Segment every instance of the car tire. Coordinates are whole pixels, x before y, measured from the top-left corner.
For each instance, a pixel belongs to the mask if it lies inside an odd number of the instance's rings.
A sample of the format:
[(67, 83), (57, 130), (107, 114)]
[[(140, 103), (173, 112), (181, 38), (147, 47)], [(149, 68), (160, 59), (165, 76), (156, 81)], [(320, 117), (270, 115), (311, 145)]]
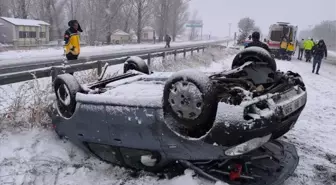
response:
[(58, 112), (62, 117), (67, 118), (71, 118), (75, 111), (76, 107), (76, 94), (77, 92), (81, 92), (81, 87), (80, 85), (73, 75), (67, 74), (62, 74), (57, 76), (54, 82), (54, 91), (56, 95), (56, 99)]
[(213, 127), (217, 111), (218, 103), (217, 94), (209, 77), (200, 71), (192, 70), (183, 70), (178, 72), (177, 72), (168, 79), (164, 87), (163, 98), (163, 110), (166, 124), (170, 128), (182, 135), (190, 137), (198, 138), (204, 135)]
[(268, 51), (263, 48), (253, 46), (255, 47), (250, 47), (243, 50), (237, 54), (233, 60), (231, 68), (233, 69), (237, 68), (241, 66), (245, 63), (249, 61), (258, 62), (266, 62), (270, 68), (274, 71), (278, 70), (277, 69), (276, 63), (274, 59)]
[(149, 74), (149, 68), (147, 64), (142, 58), (134, 56), (132, 56), (127, 59), (124, 64), (124, 73), (125, 73), (130, 70), (134, 70), (147, 74)]

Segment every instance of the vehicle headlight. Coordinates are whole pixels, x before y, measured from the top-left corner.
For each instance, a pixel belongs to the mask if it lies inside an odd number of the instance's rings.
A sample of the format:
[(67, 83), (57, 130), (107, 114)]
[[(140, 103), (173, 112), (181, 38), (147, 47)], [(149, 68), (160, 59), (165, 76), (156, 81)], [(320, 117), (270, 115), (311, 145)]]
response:
[(225, 151), (225, 155), (230, 156), (237, 156), (245, 154), (251, 151), (260, 147), (269, 141), (272, 135), (272, 134), (266, 136), (258, 138), (255, 138), (243, 143), (228, 149), (228, 150)]

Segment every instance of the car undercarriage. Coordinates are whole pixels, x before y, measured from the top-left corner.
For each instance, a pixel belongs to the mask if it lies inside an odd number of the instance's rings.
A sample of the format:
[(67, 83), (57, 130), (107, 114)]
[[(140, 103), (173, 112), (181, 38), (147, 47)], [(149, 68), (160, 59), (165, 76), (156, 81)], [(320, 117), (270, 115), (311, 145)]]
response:
[(295, 147), (291, 144), (278, 139), (289, 131), (296, 123), (307, 101), (307, 92), (303, 81), (299, 74), (289, 71), (285, 73), (277, 70), (275, 61), (267, 51), (260, 48), (252, 47), (244, 50), (237, 54), (232, 64), (232, 69), (218, 73), (204, 73), (194, 70), (184, 70), (174, 73), (150, 73), (147, 65), (142, 59), (134, 57), (127, 59), (124, 65), (124, 74), (112, 78), (102, 79), (90, 84), (79, 84), (73, 76), (68, 74), (59, 75), (54, 82), (54, 88), (57, 99), (55, 103), (56, 107), (53, 116), (53, 123), (58, 136), (67, 139), (106, 162), (126, 167), (136, 171), (143, 170), (161, 174), (180, 175), (187, 168), (194, 170), (197, 175), (214, 182), (221, 181), (231, 184), (241, 185), (246, 184), (251, 185), (264, 184), (275, 185), (282, 184), (295, 170), (299, 160)]

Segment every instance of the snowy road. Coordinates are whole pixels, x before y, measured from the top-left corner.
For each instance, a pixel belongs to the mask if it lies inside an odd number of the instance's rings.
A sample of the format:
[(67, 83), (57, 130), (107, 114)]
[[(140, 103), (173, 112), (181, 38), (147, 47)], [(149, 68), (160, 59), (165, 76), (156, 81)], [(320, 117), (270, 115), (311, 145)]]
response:
[[(64, 56), (63, 57), (64, 52), (62, 47), (58, 48), (52, 48), (37, 50), (30, 50), (14, 51), (0, 52), (0, 68), (1, 68), (25, 65), (28, 63), (33, 64), (41, 63), (41, 61), (48, 61), (63, 60)], [(164, 43), (159, 43), (155, 44), (138, 44), (120, 45), (98, 46), (89, 46), (81, 48), (81, 53), (78, 59), (89, 59), (93, 56), (110, 55), (127, 52), (134, 51), (139, 51), (151, 49), (160, 49), (164, 48)], [(206, 41), (197, 41), (175, 42), (171, 43), (172, 48), (181, 46), (199, 44), (215, 41), (216, 40), (208, 40)]]
[[(136, 179), (130, 177), (124, 169), (117, 168), (99, 161), (92, 157), (87, 156), (71, 144), (60, 141), (53, 132), (39, 129), (34, 129), (29, 131), (22, 131), (16, 132), (4, 131), (0, 133), (0, 184), (33, 184), (42, 185), (46, 184), (63, 185), (85, 185), (98, 184), (103, 185), (107, 184), (122, 185), (208, 185), (209, 183), (192, 177), (189, 171), (186, 175), (170, 180), (157, 180), (157, 178), (146, 175)], [(323, 63), (320, 71), (320, 75), (312, 74), (311, 69), (311, 63), (307, 63), (295, 60), (290, 62), (286, 61), (277, 61), (278, 68), (285, 71), (290, 70), (301, 74), (307, 87), (308, 95), (308, 102), (306, 107), (293, 130), (286, 134), (284, 140), (294, 143), (298, 150), (300, 157), (300, 162), (295, 174), (284, 185), (336, 185), (336, 81), (336, 66), (325, 63)], [(233, 56), (229, 58), (213, 63), (209, 68), (200, 68), (205, 71), (217, 71), (221, 69), (228, 69)]]

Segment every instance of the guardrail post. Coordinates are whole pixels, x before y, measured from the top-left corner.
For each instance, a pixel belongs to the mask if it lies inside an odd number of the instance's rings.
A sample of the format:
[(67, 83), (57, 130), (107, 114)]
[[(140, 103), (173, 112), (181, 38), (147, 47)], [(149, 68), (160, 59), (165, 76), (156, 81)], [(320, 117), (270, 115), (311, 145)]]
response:
[(102, 72), (103, 65), (102, 61), (97, 61), (97, 75), (100, 76)]
[(56, 78), (60, 73), (61, 75), (61, 70), (60, 69), (56, 67), (52, 67), (51, 70), (52, 84)]
[(191, 56), (193, 56), (193, 54), (194, 48), (191, 48)]
[(197, 53), (199, 53), (199, 47), (197, 47)]
[(148, 63), (147, 64), (150, 69), (151, 63), (151, 53), (148, 53)]
[(202, 50), (203, 54), (205, 51), (205, 47), (203, 47)]
[(174, 61), (176, 61), (177, 55), (177, 50), (174, 50)]
[(163, 55), (163, 60), (165, 60), (166, 56), (166, 52), (163, 52), (162, 57)]
[(186, 57), (186, 49), (184, 47), (183, 51), (183, 55), (185, 59)]

